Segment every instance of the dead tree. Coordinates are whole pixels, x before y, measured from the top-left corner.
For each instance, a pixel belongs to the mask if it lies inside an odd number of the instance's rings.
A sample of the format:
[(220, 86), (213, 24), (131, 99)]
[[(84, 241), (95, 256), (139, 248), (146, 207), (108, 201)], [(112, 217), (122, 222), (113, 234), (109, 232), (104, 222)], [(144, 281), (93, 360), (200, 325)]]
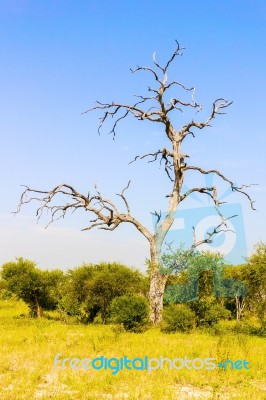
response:
[[(131, 223), (148, 240), (150, 248), (150, 289), (149, 293), (150, 307), (150, 320), (157, 325), (161, 320), (163, 301), (163, 296), (168, 275), (162, 274), (159, 269), (160, 252), (167, 233), (173, 224), (178, 206), (192, 194), (196, 192), (210, 197), (222, 221), (213, 231), (208, 233), (208, 237), (200, 242), (194, 241), (194, 247), (206, 242), (210, 243), (215, 234), (226, 228), (226, 220), (223, 216), (219, 207), (221, 203), (218, 198), (217, 190), (215, 186), (194, 187), (182, 193), (184, 178), (189, 171), (205, 175), (213, 174), (228, 184), (233, 192), (238, 192), (246, 196), (253, 210), (253, 202), (245, 189), (247, 185), (237, 186), (217, 169), (206, 170), (198, 166), (190, 165), (188, 161), (189, 155), (182, 153), (182, 145), (189, 135), (194, 137), (197, 131), (210, 127), (213, 120), (223, 112), (232, 103), (222, 98), (216, 99), (212, 104), (209, 115), (205, 120), (193, 119), (177, 129), (173, 124), (171, 117), (173, 112), (182, 113), (186, 110), (195, 110), (198, 117), (203, 107), (195, 101), (194, 95), (195, 91), (194, 87), (189, 88), (177, 81), (168, 81), (168, 69), (175, 59), (182, 54), (182, 49), (177, 41), (176, 48), (164, 66), (158, 63), (154, 54), (152, 67), (137, 66), (132, 72), (146, 72), (153, 77), (155, 87), (149, 87), (146, 96), (139, 95), (135, 104), (111, 103), (103, 103), (97, 100), (94, 106), (84, 113), (97, 110), (103, 113), (98, 127), (99, 133), (104, 123), (109, 119), (113, 121), (109, 133), (115, 138), (118, 124), (130, 115), (140, 121), (148, 121), (161, 124), (169, 142), (169, 148), (164, 148), (142, 155), (137, 155), (131, 162), (148, 158), (150, 162), (160, 161), (164, 166), (165, 173), (171, 184), (171, 190), (166, 196), (168, 200), (167, 214), (162, 217), (160, 212), (153, 212), (157, 219), (155, 232), (151, 231), (132, 215), (125, 193), (129, 187), (130, 181), (118, 196), (122, 199), (124, 210), (120, 210), (113, 200), (104, 197), (96, 186), (93, 194), (84, 195), (68, 184), (63, 183), (47, 191), (33, 189), (27, 186), (21, 196), (17, 212), (19, 212), (22, 205), (34, 201), (40, 202), (37, 211), (37, 217), (40, 218), (44, 211), (50, 212), (51, 216), (50, 223), (65, 216), (68, 211), (74, 211), (81, 208), (90, 212), (93, 217), (83, 230), (89, 230), (96, 227), (100, 229), (113, 231), (122, 223)], [(189, 101), (174, 97), (166, 99), (166, 95), (178, 89), (189, 95)], [(70, 201), (62, 205), (62, 195)], [(55, 203), (58, 198), (59, 204)]]

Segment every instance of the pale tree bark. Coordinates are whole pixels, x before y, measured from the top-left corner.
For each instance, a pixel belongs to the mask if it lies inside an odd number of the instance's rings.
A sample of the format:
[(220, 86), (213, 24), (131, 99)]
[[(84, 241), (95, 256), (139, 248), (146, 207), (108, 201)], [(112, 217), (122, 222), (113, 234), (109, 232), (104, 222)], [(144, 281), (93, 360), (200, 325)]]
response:
[(43, 316), (43, 312), (39, 302), (38, 296), (36, 295), (35, 294), (33, 301), (30, 305), (30, 308), (31, 312), (30, 312), (33, 317), (36, 317), (41, 318)]
[[(188, 165), (189, 155), (182, 152), (182, 146), (185, 139), (190, 136), (194, 138), (197, 131), (211, 126), (210, 123), (219, 115), (224, 114), (224, 110), (232, 103), (222, 98), (216, 99), (212, 104), (209, 116), (202, 121), (193, 119), (176, 129), (170, 117), (172, 112), (183, 113), (187, 110), (194, 110), (197, 116), (202, 110), (202, 106), (194, 101), (195, 87), (189, 88), (176, 80), (168, 82), (168, 69), (175, 59), (182, 54), (182, 49), (176, 41), (176, 49), (164, 66), (160, 65), (153, 54), (153, 67), (144, 67), (138, 66), (132, 73), (144, 71), (152, 75), (156, 87), (148, 87), (148, 96), (137, 95), (138, 101), (133, 104), (126, 104), (113, 102), (105, 103), (97, 101), (95, 105), (84, 113), (99, 110), (103, 112), (99, 125), (99, 133), (104, 123), (109, 119), (113, 121), (109, 133), (115, 138), (118, 124), (130, 115), (140, 121), (148, 121), (161, 124), (169, 143), (169, 148), (166, 147), (143, 155), (137, 155), (130, 163), (148, 158), (150, 162), (160, 161), (171, 184), (171, 191), (165, 196), (168, 200), (167, 213), (162, 217), (161, 211), (152, 213), (156, 218), (155, 232), (151, 231), (132, 215), (124, 192), (129, 188), (130, 181), (118, 196), (122, 199), (124, 210), (120, 210), (113, 201), (103, 196), (96, 186), (95, 193), (86, 195), (80, 193), (68, 184), (61, 184), (51, 190), (45, 191), (33, 189), (27, 186), (21, 197), (17, 213), (23, 204), (28, 203), (34, 200), (38, 202), (37, 217), (40, 218), (44, 210), (48, 210), (51, 215), (51, 223), (56, 219), (64, 217), (68, 211), (73, 211), (82, 208), (89, 212), (94, 216), (83, 230), (89, 230), (95, 227), (112, 231), (125, 222), (132, 224), (148, 240), (150, 248), (150, 290), (149, 295), (151, 312), (150, 317), (152, 323), (157, 324), (162, 320), (163, 296), (168, 276), (160, 272), (160, 255), (165, 238), (174, 221), (176, 212), (180, 203), (186, 200), (191, 194), (196, 192), (210, 197), (217, 212), (221, 218), (221, 223), (209, 233), (207, 239), (199, 241), (194, 237), (194, 247), (204, 243), (210, 243), (214, 235), (227, 229), (227, 221), (223, 216), (220, 210), (220, 203), (216, 186), (194, 187), (184, 192), (182, 191), (185, 175), (190, 172), (194, 172), (205, 175), (213, 174), (229, 185), (233, 191), (239, 192), (247, 197), (253, 209), (253, 202), (244, 189), (250, 185), (237, 186), (217, 169), (205, 170), (195, 165)], [(172, 97), (165, 99), (166, 94), (171, 93), (176, 90), (182, 90), (185, 96), (191, 95), (189, 100)], [(63, 205), (55, 203), (62, 194), (71, 201)]]
[(38, 318), (41, 318), (42, 316), (42, 310), (38, 300), (37, 296), (35, 296), (35, 300), (37, 315)]
[(245, 307), (245, 300), (243, 296), (237, 294), (235, 295), (236, 309), (236, 318), (238, 322), (240, 321), (242, 313)]

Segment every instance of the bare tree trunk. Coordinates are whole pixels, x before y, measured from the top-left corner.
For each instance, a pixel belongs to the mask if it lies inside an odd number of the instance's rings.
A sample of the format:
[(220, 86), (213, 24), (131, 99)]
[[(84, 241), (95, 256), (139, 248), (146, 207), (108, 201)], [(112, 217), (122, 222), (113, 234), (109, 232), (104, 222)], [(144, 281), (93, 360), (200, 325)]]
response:
[(41, 318), (42, 316), (42, 310), (38, 300), (38, 298), (39, 297), (35, 296), (35, 300), (36, 312), (38, 318)]
[(236, 307), (237, 321), (239, 322), (243, 311), (245, 306), (245, 302), (243, 298), (240, 296), (236, 295), (235, 297), (236, 303)]
[(151, 274), (150, 289), (149, 293), (150, 307), (150, 320), (154, 325), (158, 325), (161, 321), (162, 320), (163, 298), (165, 287), (167, 280), (167, 276), (161, 274), (157, 271), (156, 270)]
[(150, 314), (150, 320), (152, 324), (157, 325), (161, 322), (162, 318), (163, 302), (163, 297), (168, 276), (164, 275), (159, 272), (159, 261), (155, 243), (153, 240), (150, 244), (151, 261), (150, 272), (150, 287), (149, 292)]

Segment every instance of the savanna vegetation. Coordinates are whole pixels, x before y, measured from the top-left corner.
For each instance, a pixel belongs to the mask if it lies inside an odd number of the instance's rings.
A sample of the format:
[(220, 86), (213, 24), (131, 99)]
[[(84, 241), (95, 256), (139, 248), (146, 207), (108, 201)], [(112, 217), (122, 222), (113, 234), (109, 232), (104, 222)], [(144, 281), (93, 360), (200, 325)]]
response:
[[(258, 243), (246, 264), (233, 267), (225, 264), (221, 256), (209, 253), (191, 252), (181, 248), (175, 253), (164, 255), (162, 268), (172, 272), (164, 296), (163, 319), (159, 327), (154, 327), (149, 320), (149, 275), (117, 263), (86, 264), (64, 272), (60, 270), (42, 270), (32, 261), (21, 258), (5, 263), (1, 269), (0, 292), (1, 355), (0, 370), (1, 389), (0, 398), (10, 400), (35, 398), (50, 399), (150, 399), (160, 400), (204, 398), (211, 399), (263, 399), (266, 393), (265, 373), (266, 335), (265, 309), (266, 299), (266, 244)], [(214, 358), (217, 363), (228, 360), (248, 362), (249, 367), (240, 370), (231, 366), (226, 369), (217, 366), (214, 370), (198, 369), (171, 369), (166, 360), (165, 367), (150, 372), (124, 369), (113, 375), (111, 369), (93, 370), (54, 369), (54, 359), (57, 353), (64, 358), (95, 358), (100, 357), (119, 358), (126, 356), (130, 359), (147, 357), (152, 358)]]
[[(149, 309), (148, 301), (149, 273), (144, 274), (137, 270), (117, 263), (86, 264), (64, 272), (60, 270), (42, 270), (32, 261), (20, 258), (14, 261), (3, 264), (1, 271), (1, 299), (15, 298), (23, 301), (28, 305), (29, 315), (33, 317), (42, 317), (45, 311), (56, 311), (60, 320), (65, 323), (72, 323), (76, 322), (85, 324), (96, 323), (100, 324), (119, 323), (127, 330), (142, 331), (149, 327), (148, 317)], [(171, 273), (164, 295), (164, 319), (161, 325), (162, 329), (168, 331), (186, 331), (198, 328), (219, 329), (217, 324), (222, 320), (237, 321), (237, 329), (247, 330), (251, 333), (264, 336), (265, 332), (266, 288), (266, 244), (258, 243), (247, 263), (237, 266), (227, 265), (219, 254), (180, 249), (175, 252), (163, 256), (162, 272)]]
[[(123, 330), (118, 325), (84, 324), (73, 322), (67, 324), (62, 322), (60, 315), (57, 311), (48, 311), (43, 318), (29, 318), (27, 306), (23, 301), (7, 299), (0, 301), (0, 344), (1, 348), (0, 371), (0, 400), (54, 399), (59, 400), (71, 399), (92, 400), (120, 399), (135, 400), (149, 399), (156, 400), (218, 399), (223, 400), (240, 399), (256, 400), (265, 398), (265, 365), (266, 343), (262, 337), (241, 333), (235, 329), (237, 321), (221, 321), (215, 336), (211, 330), (199, 330), (170, 333), (162, 332), (157, 328), (151, 328), (142, 333), (136, 333)], [(250, 364), (250, 370), (216, 369), (212, 371), (182, 369), (178, 371), (167, 367), (150, 372), (122, 370), (114, 376), (110, 370), (73, 371), (68, 367), (64, 370), (54, 368), (54, 356), (59, 353), (64, 357), (93, 358), (102, 356), (119, 358), (125, 355), (132, 359), (136, 357), (163, 357), (172, 359), (176, 357), (203, 358), (212, 357), (219, 361), (229, 360), (247, 360)]]

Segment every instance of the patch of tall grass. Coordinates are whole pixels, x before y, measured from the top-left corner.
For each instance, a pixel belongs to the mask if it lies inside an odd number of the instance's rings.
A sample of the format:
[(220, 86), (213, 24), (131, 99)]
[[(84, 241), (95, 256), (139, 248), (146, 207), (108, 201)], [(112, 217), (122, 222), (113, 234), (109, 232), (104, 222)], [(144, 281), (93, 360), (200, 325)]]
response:
[[(265, 367), (266, 357), (266, 339), (232, 331), (228, 334), (224, 328), (216, 335), (203, 331), (195, 331), (191, 333), (162, 333), (157, 327), (142, 333), (127, 332), (112, 325), (97, 325), (65, 324), (54, 318), (31, 319), (27, 315), (27, 307), (23, 303), (12, 300), (0, 301), (0, 346), (1, 350), (0, 369), (0, 400), (54, 399), (58, 400), (69, 399), (99, 400), (104, 399), (132, 399), (177, 400), (199, 398), (222, 399), (262, 399), (266, 397)], [(146, 356), (150, 357), (182, 358), (186, 356), (191, 359), (213, 357), (216, 361), (235, 360), (247, 360), (250, 364), (250, 370), (225, 370), (218, 368), (212, 371), (204, 370), (171, 369), (167, 367), (152, 372), (131, 370), (123, 370), (114, 376), (110, 370), (73, 371), (69, 367), (64, 370), (54, 368), (54, 358), (57, 353), (61, 353), (63, 357), (93, 358), (101, 356), (119, 358), (125, 356), (132, 359)]]

